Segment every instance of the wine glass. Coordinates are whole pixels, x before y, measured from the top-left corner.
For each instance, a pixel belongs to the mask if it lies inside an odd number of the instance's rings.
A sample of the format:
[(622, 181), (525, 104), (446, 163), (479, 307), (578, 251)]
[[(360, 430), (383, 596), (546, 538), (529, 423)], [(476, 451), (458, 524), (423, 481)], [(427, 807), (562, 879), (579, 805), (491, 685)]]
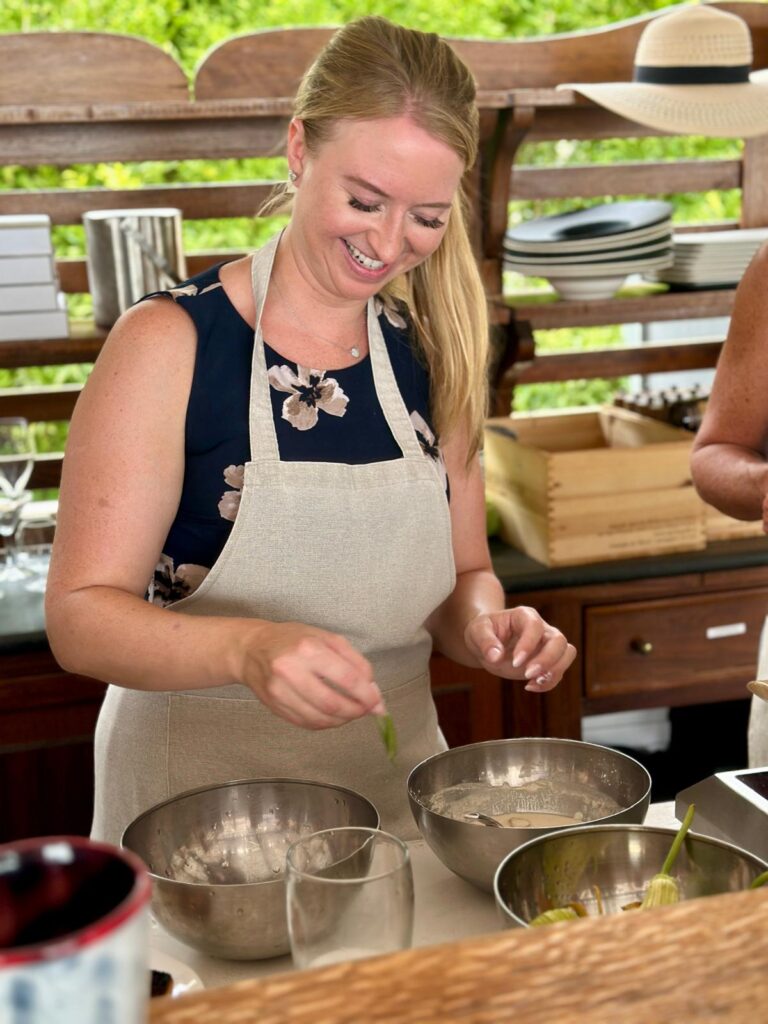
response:
[(33, 433), (27, 420), (21, 417), (1, 417), (0, 422), (0, 491), (5, 497), (12, 498), (18, 497), (25, 489), (32, 472), (35, 449)]

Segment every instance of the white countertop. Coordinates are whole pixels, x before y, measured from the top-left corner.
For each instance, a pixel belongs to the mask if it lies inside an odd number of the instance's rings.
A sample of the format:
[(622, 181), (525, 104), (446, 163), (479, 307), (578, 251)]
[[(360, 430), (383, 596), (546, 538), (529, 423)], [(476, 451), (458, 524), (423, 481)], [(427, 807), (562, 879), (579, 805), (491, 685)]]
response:
[[(414, 879), (415, 907), (413, 947), (422, 947), (495, 932), (501, 928), (492, 894), (483, 892), (452, 873), (432, 852), (423, 839), (409, 842)], [(228, 961), (212, 958), (179, 942), (153, 921), (150, 948), (185, 964), (197, 973), (206, 988), (228, 985), (238, 981), (293, 970), (291, 955), (266, 960), (246, 961)], [(673, 802), (650, 805), (645, 824), (678, 828)]]

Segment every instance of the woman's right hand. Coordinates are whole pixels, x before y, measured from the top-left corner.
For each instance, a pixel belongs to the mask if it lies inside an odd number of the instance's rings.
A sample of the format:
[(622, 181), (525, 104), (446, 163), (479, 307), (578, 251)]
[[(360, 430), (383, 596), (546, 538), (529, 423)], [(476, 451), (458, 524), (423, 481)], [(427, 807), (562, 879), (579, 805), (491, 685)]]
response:
[(336, 727), (370, 713), (383, 714), (386, 710), (369, 662), (342, 636), (300, 623), (262, 623), (253, 626), (245, 640), (240, 678), (273, 713), (297, 726), (314, 730)]

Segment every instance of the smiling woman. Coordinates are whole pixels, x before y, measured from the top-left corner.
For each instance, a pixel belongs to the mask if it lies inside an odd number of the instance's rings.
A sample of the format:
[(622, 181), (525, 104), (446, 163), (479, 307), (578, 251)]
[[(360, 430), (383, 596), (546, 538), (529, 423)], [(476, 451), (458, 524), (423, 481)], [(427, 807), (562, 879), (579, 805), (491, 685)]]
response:
[[(484, 296), (464, 224), (461, 187), (478, 148), (473, 78), (451, 48), (435, 35), (409, 31), (379, 18), (363, 18), (338, 31), (303, 79), (288, 137), (289, 178), (271, 204), (291, 209), (286, 230), (252, 255), (206, 271), (169, 292), (150, 295), (118, 320), (85, 388), (72, 421), (47, 598), (47, 626), (54, 652), (65, 669), (111, 682), (96, 734), (96, 835), (117, 841), (127, 823), (148, 807), (183, 790), (238, 778), (298, 777), (353, 787), (377, 805), (384, 828), (404, 836), (415, 834), (405, 784), (412, 766), (444, 747), (429, 686), (428, 661), (433, 646), (454, 660), (543, 691), (555, 686), (575, 655), (565, 638), (530, 608), (505, 609), (502, 588), (492, 571), (485, 534), (485, 506), (477, 449), (484, 414), (487, 337)], [(398, 753), (390, 764), (371, 716), (391, 715)]]

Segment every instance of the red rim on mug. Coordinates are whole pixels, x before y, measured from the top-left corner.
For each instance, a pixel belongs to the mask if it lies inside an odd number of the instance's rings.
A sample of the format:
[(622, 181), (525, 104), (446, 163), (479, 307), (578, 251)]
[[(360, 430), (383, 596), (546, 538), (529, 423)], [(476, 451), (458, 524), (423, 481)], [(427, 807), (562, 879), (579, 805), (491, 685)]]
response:
[[(95, 920), (69, 933), (42, 941), (14, 947), (0, 947), (0, 969), (14, 965), (44, 961), (70, 956), (109, 935), (148, 905), (151, 894), (151, 881), (144, 863), (130, 851), (80, 836), (51, 836), (27, 839), (0, 845), (0, 877), (14, 870), (25, 855), (35, 852), (41, 855), (45, 847), (68, 847), (75, 851), (88, 851), (102, 855), (115, 861), (119, 861), (128, 866), (133, 874), (133, 882), (129, 891), (118, 904)], [(52, 862), (65, 867), (67, 860)]]

